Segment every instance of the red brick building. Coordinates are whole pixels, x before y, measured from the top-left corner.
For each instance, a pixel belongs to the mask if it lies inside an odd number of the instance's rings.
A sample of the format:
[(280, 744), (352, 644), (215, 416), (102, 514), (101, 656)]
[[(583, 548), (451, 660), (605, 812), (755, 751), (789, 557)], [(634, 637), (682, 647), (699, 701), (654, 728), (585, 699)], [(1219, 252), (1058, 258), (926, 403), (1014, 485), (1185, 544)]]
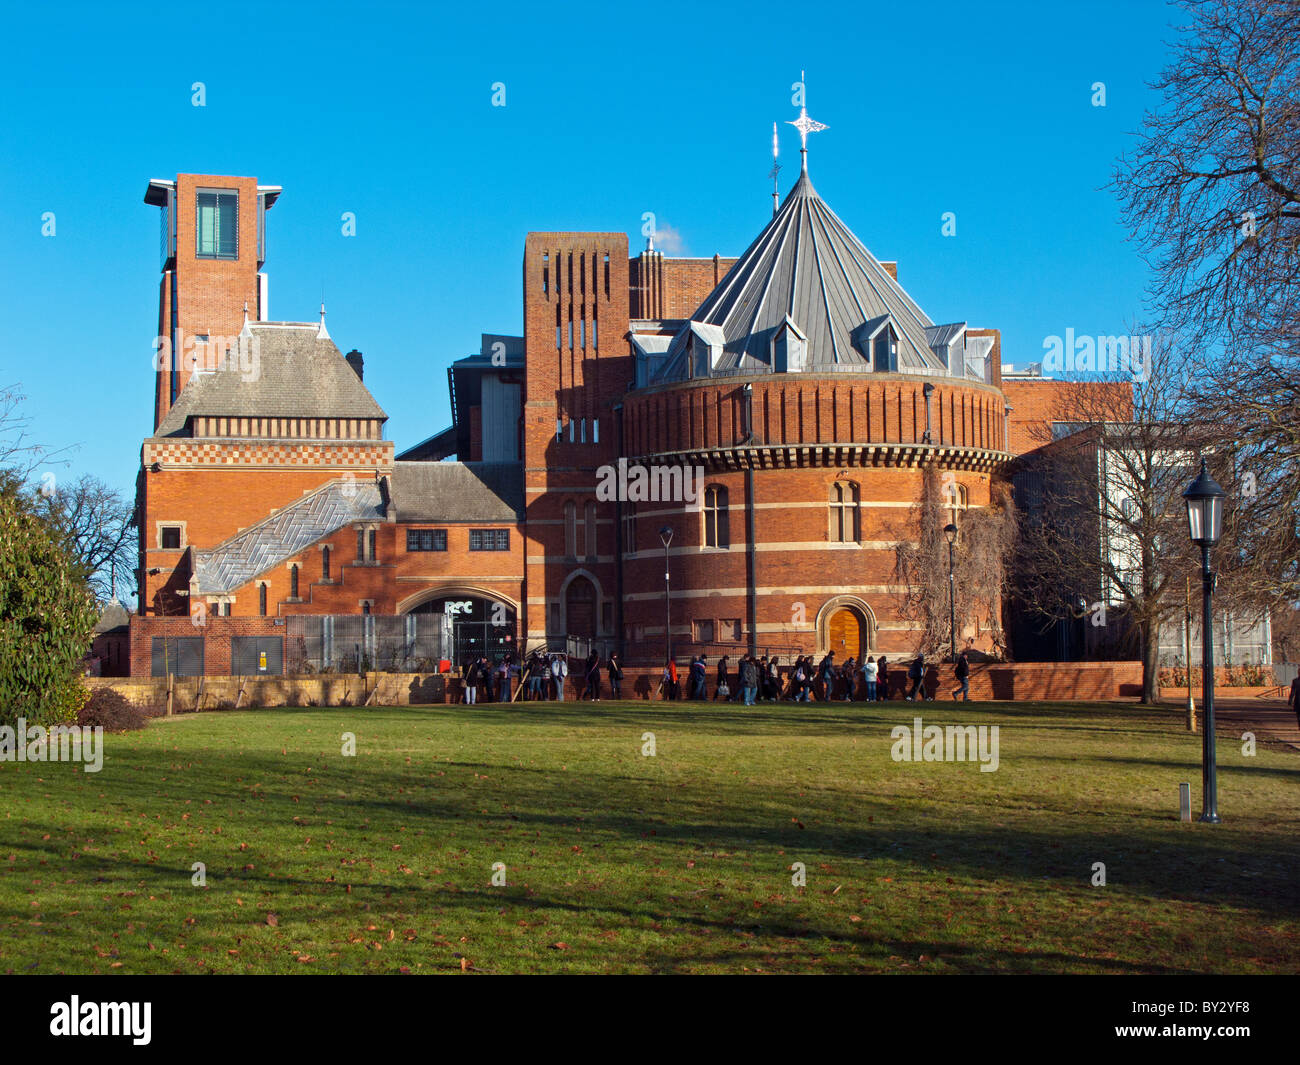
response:
[[(341, 666), (349, 650), (366, 657), (377, 629), (402, 634), (409, 669), (435, 658), (591, 639), (635, 662), (661, 662), (669, 640), (676, 654), (760, 651), (900, 655), (915, 651), (917, 632), (900, 616), (895, 560), (898, 544), (913, 541), (925, 470), (942, 474), (957, 525), (965, 509), (990, 505), (992, 484), (1030, 437), (1008, 413), (998, 330), (932, 322), (899, 284), (896, 264), (878, 261), (817, 195), (805, 171), (748, 249), (738, 258), (670, 258), (651, 246), (632, 258), (625, 233), (529, 233), (523, 252), (523, 335), (484, 334), (481, 350), (449, 367), (453, 425), (400, 454), (384, 436), (385, 412), (364, 384), (362, 355), (339, 351), (324, 322), (270, 321), (264, 259), (266, 215), (282, 191), (249, 178), (189, 174), (150, 183), (144, 201), (162, 209), (163, 227), (155, 424), (142, 446), (137, 495), (140, 606), (131, 637), (132, 673), (280, 671), (286, 661)], [(665, 634), (665, 558), (671, 585)], [(969, 632), (978, 646), (989, 647), (989, 632)]]

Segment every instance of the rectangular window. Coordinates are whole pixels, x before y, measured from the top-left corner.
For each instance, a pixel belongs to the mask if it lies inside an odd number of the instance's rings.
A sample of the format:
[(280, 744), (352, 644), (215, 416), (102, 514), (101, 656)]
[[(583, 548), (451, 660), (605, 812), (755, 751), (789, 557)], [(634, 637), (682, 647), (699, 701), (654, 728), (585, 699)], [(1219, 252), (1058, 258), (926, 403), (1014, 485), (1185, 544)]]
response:
[(720, 635), (720, 639), (733, 642), (739, 642), (741, 638), (741, 624), (739, 619), (723, 619), (720, 623), (721, 630)]
[(368, 547), (367, 560), (372, 562), (376, 560), (377, 556), (377, 530), (371, 529), (368, 533)]
[(700, 643), (710, 643), (714, 642), (714, 622), (711, 620), (696, 620), (693, 624), (693, 637), (695, 642)]
[(161, 530), (161, 549), (168, 550), (179, 550), (181, 547), (181, 530), (179, 526), (163, 526)]
[(407, 552), (414, 552), (447, 551), (447, 531), (443, 529), (409, 529), (407, 533)]
[(238, 192), (233, 190), (213, 191), (197, 191), (196, 200), (196, 257), (234, 259), (238, 257)]
[(357, 529), (356, 536), (356, 561), (360, 563), (365, 561), (365, 529)]
[(503, 529), (471, 529), (469, 536), (469, 551), (509, 551), (509, 530)]

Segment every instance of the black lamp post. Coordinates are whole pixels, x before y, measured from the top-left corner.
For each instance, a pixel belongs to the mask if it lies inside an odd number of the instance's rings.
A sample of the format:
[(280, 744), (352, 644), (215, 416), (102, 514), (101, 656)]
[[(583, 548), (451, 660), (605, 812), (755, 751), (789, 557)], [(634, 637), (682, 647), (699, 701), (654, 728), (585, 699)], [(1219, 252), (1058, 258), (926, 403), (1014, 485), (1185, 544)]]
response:
[(666, 525), (658, 531), (665, 550), (665, 646), (666, 650), (665, 669), (672, 658), (670, 628), (670, 592), (669, 547), (673, 534), (673, 528)]
[(954, 571), (954, 546), (958, 531), (957, 525), (949, 523), (943, 530), (948, 542), (950, 618), (950, 660), (956, 663), (955, 640), (955, 594)]
[(1215, 752), (1214, 691), (1214, 665), (1211, 599), (1214, 576), (1210, 566), (1209, 550), (1221, 537), (1225, 492), (1209, 474), (1203, 457), (1199, 474), (1184, 492), (1191, 541), (1201, 547), (1202, 557), (1203, 612), (1202, 624), (1203, 660), (1203, 811), (1199, 821), (1206, 823), (1220, 823), (1217, 809), (1217, 782)]

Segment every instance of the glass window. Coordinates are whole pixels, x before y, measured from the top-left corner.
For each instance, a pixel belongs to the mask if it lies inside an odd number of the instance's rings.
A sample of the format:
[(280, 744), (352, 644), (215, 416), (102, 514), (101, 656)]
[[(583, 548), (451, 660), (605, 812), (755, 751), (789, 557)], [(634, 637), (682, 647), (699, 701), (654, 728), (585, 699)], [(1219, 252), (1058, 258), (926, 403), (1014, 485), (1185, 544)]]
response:
[(443, 529), (408, 529), (407, 534), (407, 552), (447, 551), (447, 531)]
[(196, 198), (196, 257), (236, 259), (238, 255), (238, 192), (233, 190), (213, 191), (198, 191)]
[(858, 542), (860, 538), (859, 507), (859, 488), (856, 483), (837, 481), (831, 485), (830, 496), (830, 540), (834, 542), (847, 543)]
[(181, 530), (179, 526), (163, 526), (161, 530), (161, 548), (167, 550), (178, 550), (181, 546)]
[(331, 549), (328, 545), (322, 548), (322, 572), (321, 574), (322, 580), (330, 580), (330, 561)]
[(299, 568), (295, 563), (290, 569), (290, 598), (296, 599), (299, 598)]
[(503, 529), (471, 529), (469, 539), (469, 551), (509, 551), (509, 530)]
[(267, 612), (267, 587), (265, 583), (259, 584), (259, 616), (266, 616)]
[(729, 524), (727, 487), (719, 485), (711, 485), (706, 488), (704, 504), (704, 546), (723, 548), (729, 547)]

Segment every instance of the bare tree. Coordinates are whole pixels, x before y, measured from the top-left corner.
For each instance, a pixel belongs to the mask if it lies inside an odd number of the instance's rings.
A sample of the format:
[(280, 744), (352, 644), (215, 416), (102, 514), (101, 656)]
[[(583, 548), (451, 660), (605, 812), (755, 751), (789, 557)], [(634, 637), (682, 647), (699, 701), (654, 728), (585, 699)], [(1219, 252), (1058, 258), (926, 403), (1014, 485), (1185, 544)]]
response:
[(131, 586), (131, 575), (136, 563), (135, 536), (132, 524), (133, 508), (117, 491), (93, 476), (84, 475), (64, 486), (52, 479), (43, 481), (37, 495), (36, 512), (55, 529), (65, 549), (78, 564), (92, 593), (101, 601), (115, 597), (118, 589)]
[(0, 490), (14, 492), (24, 485), (42, 464), (47, 463), (63, 451), (52, 451), (33, 442), (29, 434), (30, 420), (21, 410), (25, 398), (18, 385), (0, 386)]
[(959, 509), (954, 480), (931, 467), (925, 470), (921, 497), (913, 512), (913, 525), (921, 530), (919, 539), (897, 547), (895, 572), (903, 588), (899, 616), (920, 626), (921, 637), (918, 649), (928, 655), (947, 654), (952, 637), (949, 597), (948, 543), (943, 529), (951, 522), (958, 525), (958, 538), (953, 551), (953, 603), (958, 641), (965, 630), (989, 633), (995, 656), (1005, 656), (1007, 648), (1001, 621), (1001, 604), (1009, 586), (1009, 559), (1018, 541), (1016, 512), (1004, 485), (996, 484), (990, 507)]
[(1224, 572), (1239, 572), (1231, 593), (1265, 607), (1300, 598), (1300, 541), (1296, 531), (1300, 496), (1300, 3), (1295, 0), (1188, 0), (1180, 5), (1190, 18), (1172, 46), (1171, 61), (1153, 86), (1162, 99), (1147, 115), (1133, 150), (1120, 161), (1113, 182), (1125, 217), (1152, 271), (1150, 310), (1158, 325), (1178, 333), (1202, 355), (1189, 415), (1206, 430), (1205, 446), (1232, 459), (1220, 472), (1229, 479), (1234, 550), (1220, 553)]

